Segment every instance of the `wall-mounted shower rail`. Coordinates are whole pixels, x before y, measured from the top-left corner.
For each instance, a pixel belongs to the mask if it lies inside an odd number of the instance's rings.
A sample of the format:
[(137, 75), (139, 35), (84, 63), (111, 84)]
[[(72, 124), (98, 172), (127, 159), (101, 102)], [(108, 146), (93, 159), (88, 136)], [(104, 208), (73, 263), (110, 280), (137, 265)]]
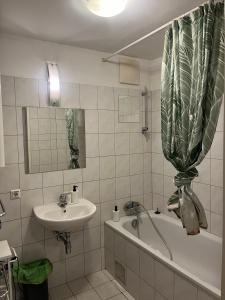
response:
[[(147, 34), (143, 36), (131, 43), (116, 51), (107, 57), (103, 58), (102, 59), (103, 62), (109, 62), (110, 59), (115, 56), (123, 52), (133, 46), (139, 43), (144, 40), (160, 31), (169, 26), (176, 20), (188, 15), (189, 14), (193, 12), (199, 8), (199, 6), (177, 17), (170, 21), (159, 27)], [(203, 5), (209, 2), (209, 1), (205, 2), (200, 5)]]
[(141, 93), (143, 94), (141, 94), (144, 99), (144, 104), (143, 102), (144, 108), (144, 126), (142, 128), (142, 134), (146, 134), (147, 133), (149, 129), (148, 122), (148, 91), (146, 87), (145, 87), (144, 91)]

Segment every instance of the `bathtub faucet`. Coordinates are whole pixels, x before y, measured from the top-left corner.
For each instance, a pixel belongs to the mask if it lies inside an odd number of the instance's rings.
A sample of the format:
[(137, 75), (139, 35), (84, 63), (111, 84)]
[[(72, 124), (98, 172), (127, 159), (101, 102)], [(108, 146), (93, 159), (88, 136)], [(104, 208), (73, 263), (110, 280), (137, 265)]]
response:
[(124, 208), (125, 212), (129, 215), (139, 215), (139, 214), (141, 211), (141, 206), (139, 202), (135, 201), (129, 201), (125, 203)]

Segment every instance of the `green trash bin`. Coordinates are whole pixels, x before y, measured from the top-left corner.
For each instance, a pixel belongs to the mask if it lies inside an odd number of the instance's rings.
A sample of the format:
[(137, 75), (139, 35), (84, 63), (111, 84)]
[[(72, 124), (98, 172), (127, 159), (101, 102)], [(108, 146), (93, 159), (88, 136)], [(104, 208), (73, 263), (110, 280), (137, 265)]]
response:
[(22, 284), (23, 288), (24, 300), (48, 300), (48, 281), (47, 281), (49, 274), (53, 271), (53, 267), (51, 263), (48, 259), (42, 259), (30, 263), (24, 264), (19, 264), (19, 263), (14, 265), (12, 271), (13, 276), (16, 282)]

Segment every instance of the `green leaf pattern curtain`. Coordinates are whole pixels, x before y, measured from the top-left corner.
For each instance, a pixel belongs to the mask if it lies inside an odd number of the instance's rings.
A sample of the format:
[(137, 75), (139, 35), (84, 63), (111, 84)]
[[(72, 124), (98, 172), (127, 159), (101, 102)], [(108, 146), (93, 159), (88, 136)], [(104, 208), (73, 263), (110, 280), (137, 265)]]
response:
[(66, 125), (68, 137), (68, 141), (70, 152), (70, 163), (69, 168), (73, 169), (78, 168), (80, 168), (79, 161), (79, 138), (78, 121), (78, 117), (76, 113), (76, 110), (72, 109), (67, 109), (65, 114), (66, 116)]
[(173, 22), (172, 26), (168, 29), (165, 35), (161, 82), (161, 114), (162, 142), (163, 152), (167, 160), (171, 162), (178, 172), (174, 180), (177, 190), (168, 201), (168, 209), (175, 212), (178, 217), (181, 218), (183, 226), (186, 228), (187, 234), (193, 235), (199, 233), (200, 227), (207, 228), (207, 222), (205, 212), (201, 203), (191, 188), (191, 182), (198, 174), (196, 167), (201, 163), (211, 146), (216, 128), (224, 91), (224, 2), (215, 3), (211, 2), (201, 7), (189, 15)]

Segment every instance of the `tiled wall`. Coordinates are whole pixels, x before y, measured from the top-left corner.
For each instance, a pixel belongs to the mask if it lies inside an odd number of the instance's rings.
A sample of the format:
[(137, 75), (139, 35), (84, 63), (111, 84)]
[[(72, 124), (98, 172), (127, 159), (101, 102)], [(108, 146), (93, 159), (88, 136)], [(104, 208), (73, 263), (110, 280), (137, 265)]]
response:
[(125, 282), (124, 286), (133, 297), (137, 300), (214, 300), (218, 299), (209, 294), (194, 283), (189, 281), (182, 275), (177, 273), (162, 262), (154, 258), (152, 255), (141, 248), (139, 248), (133, 243), (122, 236), (116, 231), (105, 225), (105, 260), (106, 268), (114, 277), (117, 273), (118, 275), (117, 279), (121, 278), (120, 272), (116, 271), (116, 262), (119, 262), (125, 270)]
[[(62, 83), (61, 90), (61, 107), (85, 108), (86, 142), (86, 162), (87, 166), (85, 169), (49, 172), (26, 175), (24, 169), (23, 132), (21, 106), (46, 107), (48, 102), (47, 91), (47, 82), (42, 80), (18, 78), (2, 76), (3, 117), (4, 121), (6, 167), (0, 169), (0, 197), (3, 201), (7, 214), (3, 219), (3, 223), (0, 232), (0, 240), (7, 239), (16, 249), (23, 261), (28, 261), (46, 256), (54, 263), (54, 271), (50, 278), (50, 286), (54, 286), (81, 276), (101, 269), (104, 265), (103, 222), (111, 217), (111, 212), (115, 204), (122, 206), (124, 202), (132, 198), (140, 201), (144, 201), (147, 207), (151, 208), (152, 204), (151, 189), (151, 141), (141, 135), (142, 119), (142, 101), (140, 97), (140, 123), (118, 123), (118, 95), (139, 95), (139, 90), (122, 88), (102, 87), (71, 83)], [(94, 218), (83, 229), (72, 234), (72, 255), (65, 256), (62, 243), (57, 241), (51, 232), (44, 230), (36, 221), (32, 214), (32, 207), (44, 203), (55, 202), (63, 191), (69, 191), (74, 183), (79, 185), (81, 195), (95, 203), (97, 207), (97, 212)], [(23, 191), (21, 200), (10, 200), (9, 190), (19, 188)]]
[[(214, 234), (221, 236), (222, 234), (222, 219), (223, 209), (222, 205), (223, 201), (223, 119), (224, 121), (223, 113), (224, 109), (222, 105), (217, 129), (211, 149), (207, 156), (197, 168), (199, 172), (199, 177), (194, 180), (193, 185), (193, 190), (195, 191), (205, 208), (209, 225), (208, 230)], [(175, 169), (164, 157), (162, 152), (161, 137), (161, 123), (160, 100), (160, 90), (152, 90), (151, 96), (152, 96), (151, 116), (152, 128), (151, 127), (152, 135), (152, 178), (153, 204), (154, 208), (158, 207), (167, 214), (175, 217), (175, 213), (168, 213), (166, 206), (166, 202), (175, 190), (175, 187), (173, 183), (173, 178), (176, 173)]]

